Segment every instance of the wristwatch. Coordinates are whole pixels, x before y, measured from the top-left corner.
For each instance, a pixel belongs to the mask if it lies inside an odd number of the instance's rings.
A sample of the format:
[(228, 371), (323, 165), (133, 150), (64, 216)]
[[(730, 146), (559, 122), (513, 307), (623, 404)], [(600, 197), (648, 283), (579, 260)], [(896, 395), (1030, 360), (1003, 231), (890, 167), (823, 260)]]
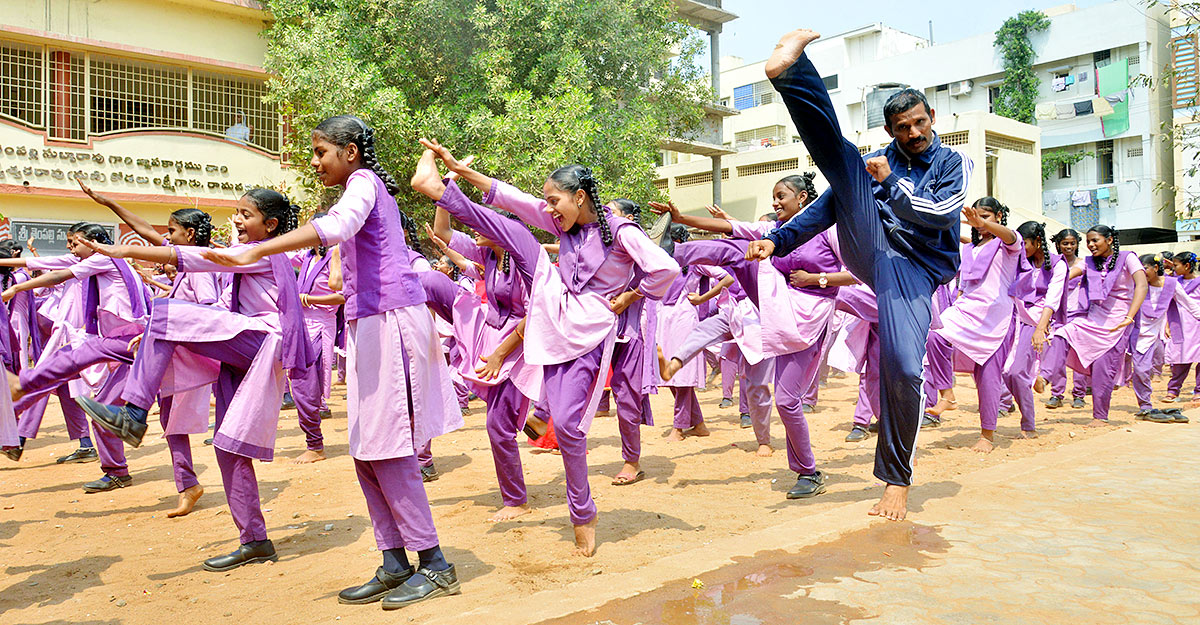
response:
[(819, 276), (818, 284), (820, 288), (824, 288), (828, 287), (829, 282), (828, 277), (826, 272), (821, 272)]

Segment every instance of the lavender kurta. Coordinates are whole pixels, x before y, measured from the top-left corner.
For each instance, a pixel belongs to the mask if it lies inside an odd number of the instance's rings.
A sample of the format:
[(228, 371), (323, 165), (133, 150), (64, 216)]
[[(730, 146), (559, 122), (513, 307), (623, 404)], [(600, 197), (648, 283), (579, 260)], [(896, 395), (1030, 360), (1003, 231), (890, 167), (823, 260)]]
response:
[[(1181, 314), (1179, 305), (1171, 304), (1168, 308), (1166, 314), (1167, 322), (1170, 327), (1170, 338), (1166, 341), (1165, 360), (1166, 364), (1188, 364), (1200, 362), (1200, 320), (1189, 314)], [(1200, 297), (1200, 278), (1185, 280), (1181, 278), (1175, 278), (1178, 282), (1177, 288), (1193, 298)]]
[(644, 274), (638, 291), (651, 300), (661, 299), (679, 272), (678, 266), (663, 250), (626, 220), (609, 217), (613, 238), (612, 245), (605, 249), (597, 223), (585, 224), (565, 232), (547, 211), (547, 203), (500, 181), (494, 181), (489, 192), (484, 194), (483, 202), (512, 212), (527, 224), (540, 228), (558, 237), (560, 243), (559, 266), (553, 266), (544, 251), (539, 255), (531, 292), (524, 353), (527, 363), (553, 365), (574, 361), (605, 343), (597, 380), (594, 384), (578, 430), (587, 433), (598, 403), (616, 335), (616, 318), (608, 301), (624, 292), (634, 277), (635, 267)]
[(1019, 236), (1013, 244), (1007, 244), (998, 237), (978, 246), (967, 244), (963, 247), (960, 274), (962, 292), (950, 307), (940, 314), (941, 327), (933, 331), (951, 343), (958, 353), (968, 358), (976, 365), (983, 365), (998, 351), (1008, 335), (1012, 323), (1014, 306), (1008, 290), (1016, 278), (1018, 265), (1022, 257), (1023, 245)]
[(1076, 370), (1089, 368), (1094, 361), (1117, 345), (1126, 332), (1111, 332), (1129, 313), (1135, 288), (1133, 276), (1145, 270), (1132, 252), (1122, 252), (1111, 274), (1094, 269), (1092, 258), (1086, 260), (1087, 284), (1080, 289), (1080, 298), (1089, 297), (1086, 314), (1069, 321), (1065, 325), (1054, 332), (1054, 336), (1065, 338), (1080, 366)]
[[(1168, 322), (1168, 311), (1173, 309), (1179, 314), (1181, 323), (1185, 318), (1196, 324), (1200, 324), (1200, 301), (1180, 286), (1177, 277), (1166, 277), (1162, 287), (1149, 286), (1146, 299), (1139, 312), (1137, 325), (1138, 329), (1132, 349), (1137, 353), (1143, 354), (1153, 349), (1163, 338), (1164, 329)], [(1176, 335), (1172, 329), (1172, 339)]]
[[(336, 330), (336, 316), (339, 305), (312, 304), (303, 308), (303, 313), (306, 326), (310, 335), (320, 339), (322, 362), (322, 397), (327, 400), (330, 396), (332, 383), (332, 371)], [(302, 263), (299, 269), (298, 280), (300, 293), (312, 296), (321, 297), (336, 294), (329, 286), (330, 264), (332, 260), (332, 252), (327, 252), (324, 258), (310, 252), (302, 256)]]
[(350, 454), (357, 460), (372, 461), (411, 456), (433, 438), (462, 426), (463, 422), (430, 313), (425, 306), (425, 294), (411, 263), (396, 203), (379, 177), (369, 170), (361, 169), (350, 174), (343, 197), (324, 216), (311, 222), (324, 246), (338, 244), (343, 264), (343, 294), (346, 298), (347, 398)]
[[(173, 435), (200, 434), (207, 432), (212, 392), (211, 382), (219, 369), (219, 363), (196, 355), (180, 347), (173, 355), (173, 367), (178, 367), (177, 371), (190, 371), (198, 382), (197, 386), (171, 394), (161, 393), (163, 397), (172, 397), (170, 417), (164, 429), (164, 436)], [(179, 272), (176, 276), (167, 298), (204, 305), (216, 305), (220, 297), (219, 274)]]
[[(700, 321), (700, 309), (689, 301), (688, 295), (692, 293), (703, 294), (702, 279), (707, 277), (714, 284), (728, 274), (719, 268), (703, 265), (694, 265), (689, 267), (688, 273), (677, 278), (673, 283), (661, 302), (657, 315), (657, 341), (666, 355), (678, 353), (683, 343), (695, 330)], [(693, 358), (686, 362), (670, 381), (660, 382), (660, 386), (679, 387), (692, 387), (701, 389), (705, 388), (705, 362), (703, 358)]]

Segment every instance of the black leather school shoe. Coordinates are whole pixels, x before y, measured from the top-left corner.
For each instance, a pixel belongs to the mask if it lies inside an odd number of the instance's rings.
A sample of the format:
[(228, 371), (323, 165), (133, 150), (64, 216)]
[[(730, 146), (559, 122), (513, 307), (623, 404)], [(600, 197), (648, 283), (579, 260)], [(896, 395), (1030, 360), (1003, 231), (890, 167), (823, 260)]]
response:
[(380, 566), (371, 580), (359, 586), (344, 589), (338, 595), (338, 602), (342, 604), (351, 604), (358, 605), (371, 603), (380, 600), (392, 590), (398, 587), (414, 575), (414, 569), (410, 567), (406, 570), (399, 573), (390, 573)]

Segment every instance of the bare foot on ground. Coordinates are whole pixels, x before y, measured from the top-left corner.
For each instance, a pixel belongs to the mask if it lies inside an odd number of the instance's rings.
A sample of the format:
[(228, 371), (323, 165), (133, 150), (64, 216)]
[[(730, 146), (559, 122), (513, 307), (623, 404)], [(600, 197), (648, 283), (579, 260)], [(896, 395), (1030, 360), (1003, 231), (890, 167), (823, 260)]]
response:
[(872, 516), (880, 516), (889, 520), (897, 521), (904, 520), (907, 514), (907, 498), (910, 487), (890, 484), (885, 486), (884, 494), (876, 505), (867, 513)]
[(1024, 439), (1034, 439), (1038, 438), (1038, 434), (1036, 430), (1031, 430), (1029, 431), (1022, 431), (1016, 436), (1013, 438)]
[(781, 74), (798, 60), (808, 44), (820, 37), (820, 34), (808, 29), (798, 29), (788, 33), (783, 36), (767, 61), (765, 67), (765, 71), (768, 78), (774, 78)]
[(701, 422), (685, 432), (690, 436), (705, 437), (710, 436), (710, 432), (704, 422)]
[(303, 453), (289, 462), (292, 464), (307, 464), (322, 461), (327, 459), (322, 450), (307, 450)]
[(760, 444), (755, 454), (759, 457), (771, 457), (774, 452), (773, 448), (768, 444)]
[(518, 506), (505, 506), (489, 518), (488, 521), (493, 523), (509, 521), (532, 512), (532, 508), (527, 504), (523, 504)]
[(177, 508), (167, 513), (167, 518), (173, 518), (185, 516), (193, 510), (197, 501), (204, 494), (204, 489), (199, 485), (194, 485), (179, 493), (179, 498)]
[(1088, 423), (1086, 427), (1106, 427), (1110, 425), (1108, 421), (1104, 419), (1099, 419), (1093, 418), (1093, 420)]
[(669, 441), (676, 441), (676, 442), (684, 440), (685, 436), (684, 431), (678, 428), (673, 428), (666, 438)]
[(971, 448), (972, 451), (979, 453), (987, 454), (994, 450), (994, 443), (986, 437), (982, 436)]
[(575, 525), (574, 529), (576, 546), (574, 551), (574, 555), (586, 557), (593, 557), (596, 547), (596, 529), (598, 516), (587, 523), (583, 525)]

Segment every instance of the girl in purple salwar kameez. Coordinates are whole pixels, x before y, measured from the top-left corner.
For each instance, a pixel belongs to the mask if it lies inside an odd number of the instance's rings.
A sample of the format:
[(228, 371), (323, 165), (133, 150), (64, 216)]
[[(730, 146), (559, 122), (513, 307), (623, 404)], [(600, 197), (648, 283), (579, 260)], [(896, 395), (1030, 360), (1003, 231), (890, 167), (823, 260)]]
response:
[[(587, 434), (601, 396), (618, 329), (618, 315), (639, 298), (660, 299), (679, 273), (678, 266), (632, 222), (615, 216), (599, 201), (598, 183), (587, 168), (573, 164), (555, 171), (543, 186), (544, 201), (470, 169), (437, 143), (423, 141), (428, 148), (413, 179), (413, 187), (438, 202), (439, 206), (505, 249), (530, 289), (530, 305), (524, 347), (525, 361), (543, 366), (545, 398), (554, 417), (554, 428), (564, 462), (570, 517), (575, 528), (576, 554), (591, 557), (595, 548), (596, 509), (588, 485)], [(452, 171), (485, 193), (482, 202), (515, 213), (524, 223), (544, 230), (560, 238), (559, 264), (556, 268), (529, 230), (469, 201), (454, 182), (443, 183), (436, 169), (435, 153)], [(637, 289), (628, 289), (637, 269), (643, 273)]]
[(1151, 393), (1153, 372), (1160, 367), (1154, 362), (1162, 344), (1162, 338), (1167, 328), (1169, 310), (1174, 309), (1181, 319), (1186, 316), (1194, 323), (1200, 322), (1200, 301), (1190, 295), (1180, 285), (1176, 276), (1163, 277), (1164, 259), (1159, 255), (1144, 255), (1139, 257), (1147, 276), (1148, 290), (1145, 302), (1139, 311), (1130, 342), (1129, 351), (1131, 356), (1132, 384), (1139, 406), (1137, 418), (1162, 423), (1185, 423), (1189, 420), (1179, 409), (1161, 410), (1153, 408)]
[[(1178, 305), (1171, 305), (1167, 311), (1169, 334), (1165, 347), (1165, 362), (1170, 365), (1171, 375), (1167, 385), (1166, 402), (1177, 402), (1189, 373), (1194, 363), (1200, 363), (1200, 321), (1180, 312)], [(1192, 252), (1180, 252), (1174, 256), (1175, 277), (1178, 282), (1178, 287), (1192, 297), (1200, 297), (1200, 280), (1197, 276), (1197, 255)], [(1197, 367), (1196, 383), (1188, 398), (1193, 402), (1200, 402), (1200, 367)]]

